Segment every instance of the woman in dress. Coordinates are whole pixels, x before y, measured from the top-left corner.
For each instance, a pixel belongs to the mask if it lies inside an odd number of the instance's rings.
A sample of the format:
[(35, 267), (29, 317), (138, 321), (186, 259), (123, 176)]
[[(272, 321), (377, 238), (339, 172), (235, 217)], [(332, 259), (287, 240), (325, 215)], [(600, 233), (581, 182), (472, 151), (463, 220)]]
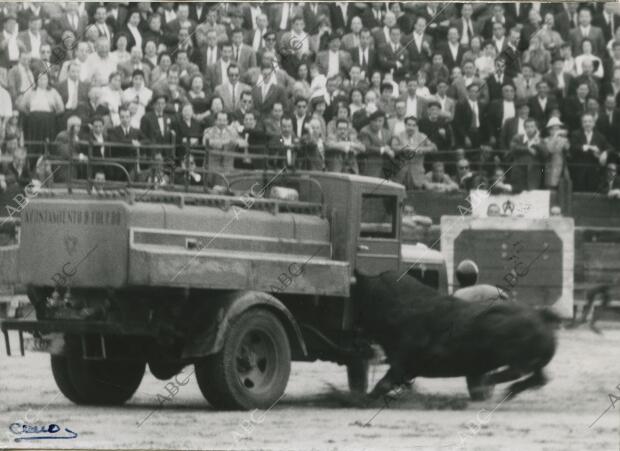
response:
[(140, 10), (133, 10), (129, 12), (127, 21), (125, 29), (123, 31), (127, 37), (128, 40), (127, 45), (127, 49), (132, 49), (135, 45), (141, 49), (143, 48), (143, 43), (142, 34), (139, 29), (140, 19)]
[(111, 51), (111, 55), (116, 61), (117, 65), (122, 64), (130, 60), (130, 54), (127, 49), (128, 47), (128, 37), (124, 33), (120, 33), (116, 36), (115, 49), (112, 53)]
[(158, 55), (158, 65), (152, 70), (151, 75), (151, 87), (152, 87), (159, 83), (165, 82), (167, 75), (169, 69), (172, 64), (172, 60), (169, 53), (164, 52)]
[(208, 128), (214, 126), (217, 118), (217, 113), (224, 111), (224, 107), (222, 97), (216, 96), (211, 99), (210, 107), (204, 120), (204, 124), (205, 128)]
[(363, 95), (362, 91), (358, 88), (353, 88), (350, 93), (350, 100), (349, 109), (350, 115), (352, 118), (354, 113), (364, 108)]
[(371, 90), (375, 92), (378, 99), (381, 95), (381, 89), (382, 75), (380, 71), (375, 71), (371, 74), (370, 81), (371, 86), (370, 84), (369, 90)]
[(24, 129), (26, 141), (43, 141), (47, 140), (52, 141), (56, 138), (57, 133), (56, 126), (56, 116), (64, 112), (64, 107), (62, 99), (59, 93), (49, 85), (49, 76), (45, 71), (35, 76), (35, 87), (29, 90), (23, 95), (18, 104), (18, 109), (24, 116)]
[(311, 92), (310, 85), (310, 75), (308, 65), (307, 63), (303, 63), (298, 67), (296, 79), (296, 82), (303, 87), (303, 91), (304, 93), (303, 97), (309, 98)]
[(470, 49), (465, 52), (462, 59), (463, 62), (467, 60), (475, 61), (478, 58), (483, 55), (482, 48), (482, 42), (480, 37), (474, 35), (470, 42)]

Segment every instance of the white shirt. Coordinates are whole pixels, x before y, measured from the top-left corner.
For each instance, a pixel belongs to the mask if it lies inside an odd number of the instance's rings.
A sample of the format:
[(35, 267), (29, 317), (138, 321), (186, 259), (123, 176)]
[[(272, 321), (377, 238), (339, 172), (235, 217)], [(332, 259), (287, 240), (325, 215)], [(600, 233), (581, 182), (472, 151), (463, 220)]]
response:
[[(102, 134), (98, 135), (99, 136), (94, 135), (94, 141), (97, 143), (102, 143), (105, 141)], [(105, 155), (105, 147), (100, 145), (99, 150), (101, 157), (104, 157)]]
[(476, 128), (480, 128), (479, 112), (477, 103), (472, 101), (468, 98), (468, 102), (472, 111), (474, 114), (474, 124)]
[(303, 128), (303, 124), (305, 116), (304, 117), (300, 117), (296, 115), (296, 123), (297, 127), (296, 132), (297, 137), (301, 137), (302, 136)]
[(137, 47), (142, 48), (142, 37), (141, 33), (138, 29), (138, 28), (128, 23), (127, 27), (133, 37)]
[(68, 89), (67, 102), (65, 106), (67, 110), (71, 110), (77, 108), (78, 102), (78, 81), (74, 81), (69, 78), (67, 80), (68, 85)]
[(168, 9), (164, 9), (164, 13), (165, 23), (168, 23), (176, 19), (177, 16), (174, 10), (173, 9), (169, 10)]
[(230, 65), (230, 61), (228, 62), (223, 61), (225, 60), (220, 60), (220, 64), (222, 72), (222, 83), (228, 83), (229, 81), (227, 73), (228, 66)]
[(292, 42), (294, 42), (296, 46), (300, 46), (301, 45), (300, 49), (302, 53), (307, 53), (310, 51), (309, 44), (309, 35), (304, 32), (298, 34), (293, 31), (291, 34), (291, 38)]
[(139, 90), (138, 90), (132, 86), (123, 91), (122, 98), (123, 103), (130, 103), (137, 99), (138, 103), (138, 108), (136, 114), (132, 118), (132, 126), (135, 127), (136, 121), (138, 125), (137, 128), (139, 128), (140, 121), (145, 112), (145, 108), (149, 103), (152, 97), (152, 91), (144, 86)]
[(561, 89), (564, 89), (565, 86), (564, 73), (563, 71), (561, 74), (557, 75), (557, 74), (555, 75), (557, 82), (557, 87)]
[(448, 45), (449, 45), (449, 49), (451, 53), (453, 59), (456, 61), (457, 59), (459, 44), (458, 43), (454, 44), (453, 44), (449, 42)]
[(340, 72), (339, 57), (339, 52), (336, 52), (328, 51), (328, 69), (327, 78), (331, 78), (329, 77), (336, 75)]
[(406, 117), (413, 116), (418, 117), (417, 106), (417, 97), (412, 98), (409, 96), (407, 97), (406, 106)]
[(109, 54), (106, 59), (102, 59), (97, 53), (93, 53), (88, 56), (84, 65), (86, 72), (86, 80), (90, 82), (96, 74), (104, 83), (107, 83), (110, 73), (116, 72), (117, 68), (116, 60)]
[(368, 48), (362, 49), (360, 46), (359, 51), (359, 64), (362, 65), (364, 61), (367, 65), (369, 62), (369, 50)]
[(8, 118), (12, 116), (13, 112), (11, 97), (8, 91), (0, 86), (0, 117), (4, 118)]
[(579, 26), (581, 33), (583, 37), (588, 37), (590, 33), (591, 26), (589, 24), (587, 27)]
[(500, 39), (499, 40), (494, 37), (493, 40), (495, 46), (498, 51), (500, 51), (504, 48), (503, 47), (505, 39), (505, 36)]
[(538, 101), (540, 106), (543, 111), (545, 110), (548, 98), (547, 100), (546, 96), (545, 98), (541, 98), (537, 96)]
[(340, 8), (341, 9), (345, 24), (346, 25), (348, 21), (346, 20), (348, 19), (347, 15), (348, 7), (348, 3), (344, 2), (339, 2), (337, 3)]
[(504, 99), (503, 104), (503, 123), (507, 120), (516, 116), (515, 108), (515, 105), (513, 101), (505, 101)]
[(286, 30), (288, 26), (289, 17), (290, 13), (290, 3), (286, 2), (282, 3), (282, 10), (280, 24), (279, 23), (280, 30)]
[[(525, 120), (521, 118), (518, 118), (518, 121), (517, 134), (523, 134), (525, 137), (525, 133), (524, 124)], [(527, 137), (526, 138), (527, 140)]]
[(586, 140), (586, 144), (590, 144), (592, 140), (593, 132), (591, 131), (584, 131), (585, 136)]
[(207, 65), (212, 65), (216, 63), (217, 59), (217, 48), (216, 46), (210, 47), (212, 46), (207, 46), (206, 55), (207, 61)]
[(36, 35), (32, 34), (29, 30), (28, 33), (30, 38), (31, 48), (31, 56), (34, 58), (40, 58), (41, 36), (40, 34)]
[(469, 43), (469, 37), (467, 32), (469, 28), (473, 38), (474, 34), (474, 32), (473, 25), (471, 19), (467, 20), (463, 18), (462, 20), (463, 24), (463, 32), (461, 38), (460, 43), (464, 45), (468, 45)]
[(15, 33), (11, 34), (6, 31), (7, 30), (3, 31), (5, 40), (7, 41), (7, 45), (8, 57), (9, 61), (17, 61), (19, 58), (19, 49), (17, 37), (17, 28)]
[(263, 34), (266, 32), (263, 30), (256, 29), (255, 33), (254, 34), (252, 45), (254, 51), (258, 51), (262, 43), (263, 47), (264, 45), (263, 38)]
[(419, 34), (416, 32), (413, 33), (413, 38), (416, 46), (418, 50), (418, 52), (421, 52), (422, 48), (423, 39), (424, 35), (423, 34)]

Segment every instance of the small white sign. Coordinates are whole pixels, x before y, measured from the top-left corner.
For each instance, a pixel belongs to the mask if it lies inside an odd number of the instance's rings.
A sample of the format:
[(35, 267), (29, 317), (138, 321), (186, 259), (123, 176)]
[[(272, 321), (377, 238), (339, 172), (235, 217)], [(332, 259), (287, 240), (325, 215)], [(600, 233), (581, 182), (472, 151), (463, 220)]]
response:
[(487, 191), (483, 190), (472, 190), (470, 193), (473, 217), (503, 217), (548, 218), (550, 215), (550, 191), (540, 190), (525, 191), (519, 194), (491, 194)]

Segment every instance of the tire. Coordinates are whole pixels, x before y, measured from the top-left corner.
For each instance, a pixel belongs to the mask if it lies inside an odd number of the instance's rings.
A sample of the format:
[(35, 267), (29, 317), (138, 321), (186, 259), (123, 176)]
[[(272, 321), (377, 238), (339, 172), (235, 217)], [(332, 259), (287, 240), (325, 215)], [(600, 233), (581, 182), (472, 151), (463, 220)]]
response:
[(195, 368), (197, 382), (204, 397), (215, 409), (230, 410), (247, 410), (257, 408), (264, 409), (272, 407), (283, 395), (289, 378), (291, 366), (291, 351), (287, 335), (279, 319), (273, 314), (263, 309), (250, 309), (239, 316), (232, 324), (227, 332), (221, 351), (196, 363)]
[(80, 398), (70, 378), (68, 368), (68, 358), (62, 355), (51, 355), (51, 367), (54, 379), (58, 388), (65, 397), (74, 403), (79, 404), (80, 402)]
[(495, 385), (489, 385), (485, 383), (486, 376), (466, 376), (467, 385), (470, 397), (472, 401), (484, 401), (489, 399), (493, 396)]
[(349, 390), (354, 393), (366, 394), (368, 388), (369, 366), (368, 360), (364, 359), (355, 359), (347, 365), (347, 374)]
[(67, 367), (69, 378), (77, 396), (73, 399), (67, 397), (78, 404), (105, 405), (121, 405), (131, 398), (140, 384), (145, 370), (145, 362), (100, 360), (86, 360), (79, 357), (67, 357)]

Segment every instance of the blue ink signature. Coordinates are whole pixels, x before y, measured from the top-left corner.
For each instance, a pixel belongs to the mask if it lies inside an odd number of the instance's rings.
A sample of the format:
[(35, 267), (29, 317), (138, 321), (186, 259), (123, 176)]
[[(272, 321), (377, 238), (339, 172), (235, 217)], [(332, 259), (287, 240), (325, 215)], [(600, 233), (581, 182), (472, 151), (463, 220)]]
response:
[(50, 424), (47, 426), (42, 426), (30, 425), (18, 422), (9, 425), (9, 430), (16, 435), (26, 435), (23, 437), (19, 437), (14, 439), (15, 442), (19, 442), (29, 440), (61, 439), (73, 439), (77, 437), (77, 433), (67, 428), (63, 429), (71, 435), (66, 436), (48, 435), (29, 436), (28, 434), (54, 434), (60, 431), (60, 427), (56, 424)]

